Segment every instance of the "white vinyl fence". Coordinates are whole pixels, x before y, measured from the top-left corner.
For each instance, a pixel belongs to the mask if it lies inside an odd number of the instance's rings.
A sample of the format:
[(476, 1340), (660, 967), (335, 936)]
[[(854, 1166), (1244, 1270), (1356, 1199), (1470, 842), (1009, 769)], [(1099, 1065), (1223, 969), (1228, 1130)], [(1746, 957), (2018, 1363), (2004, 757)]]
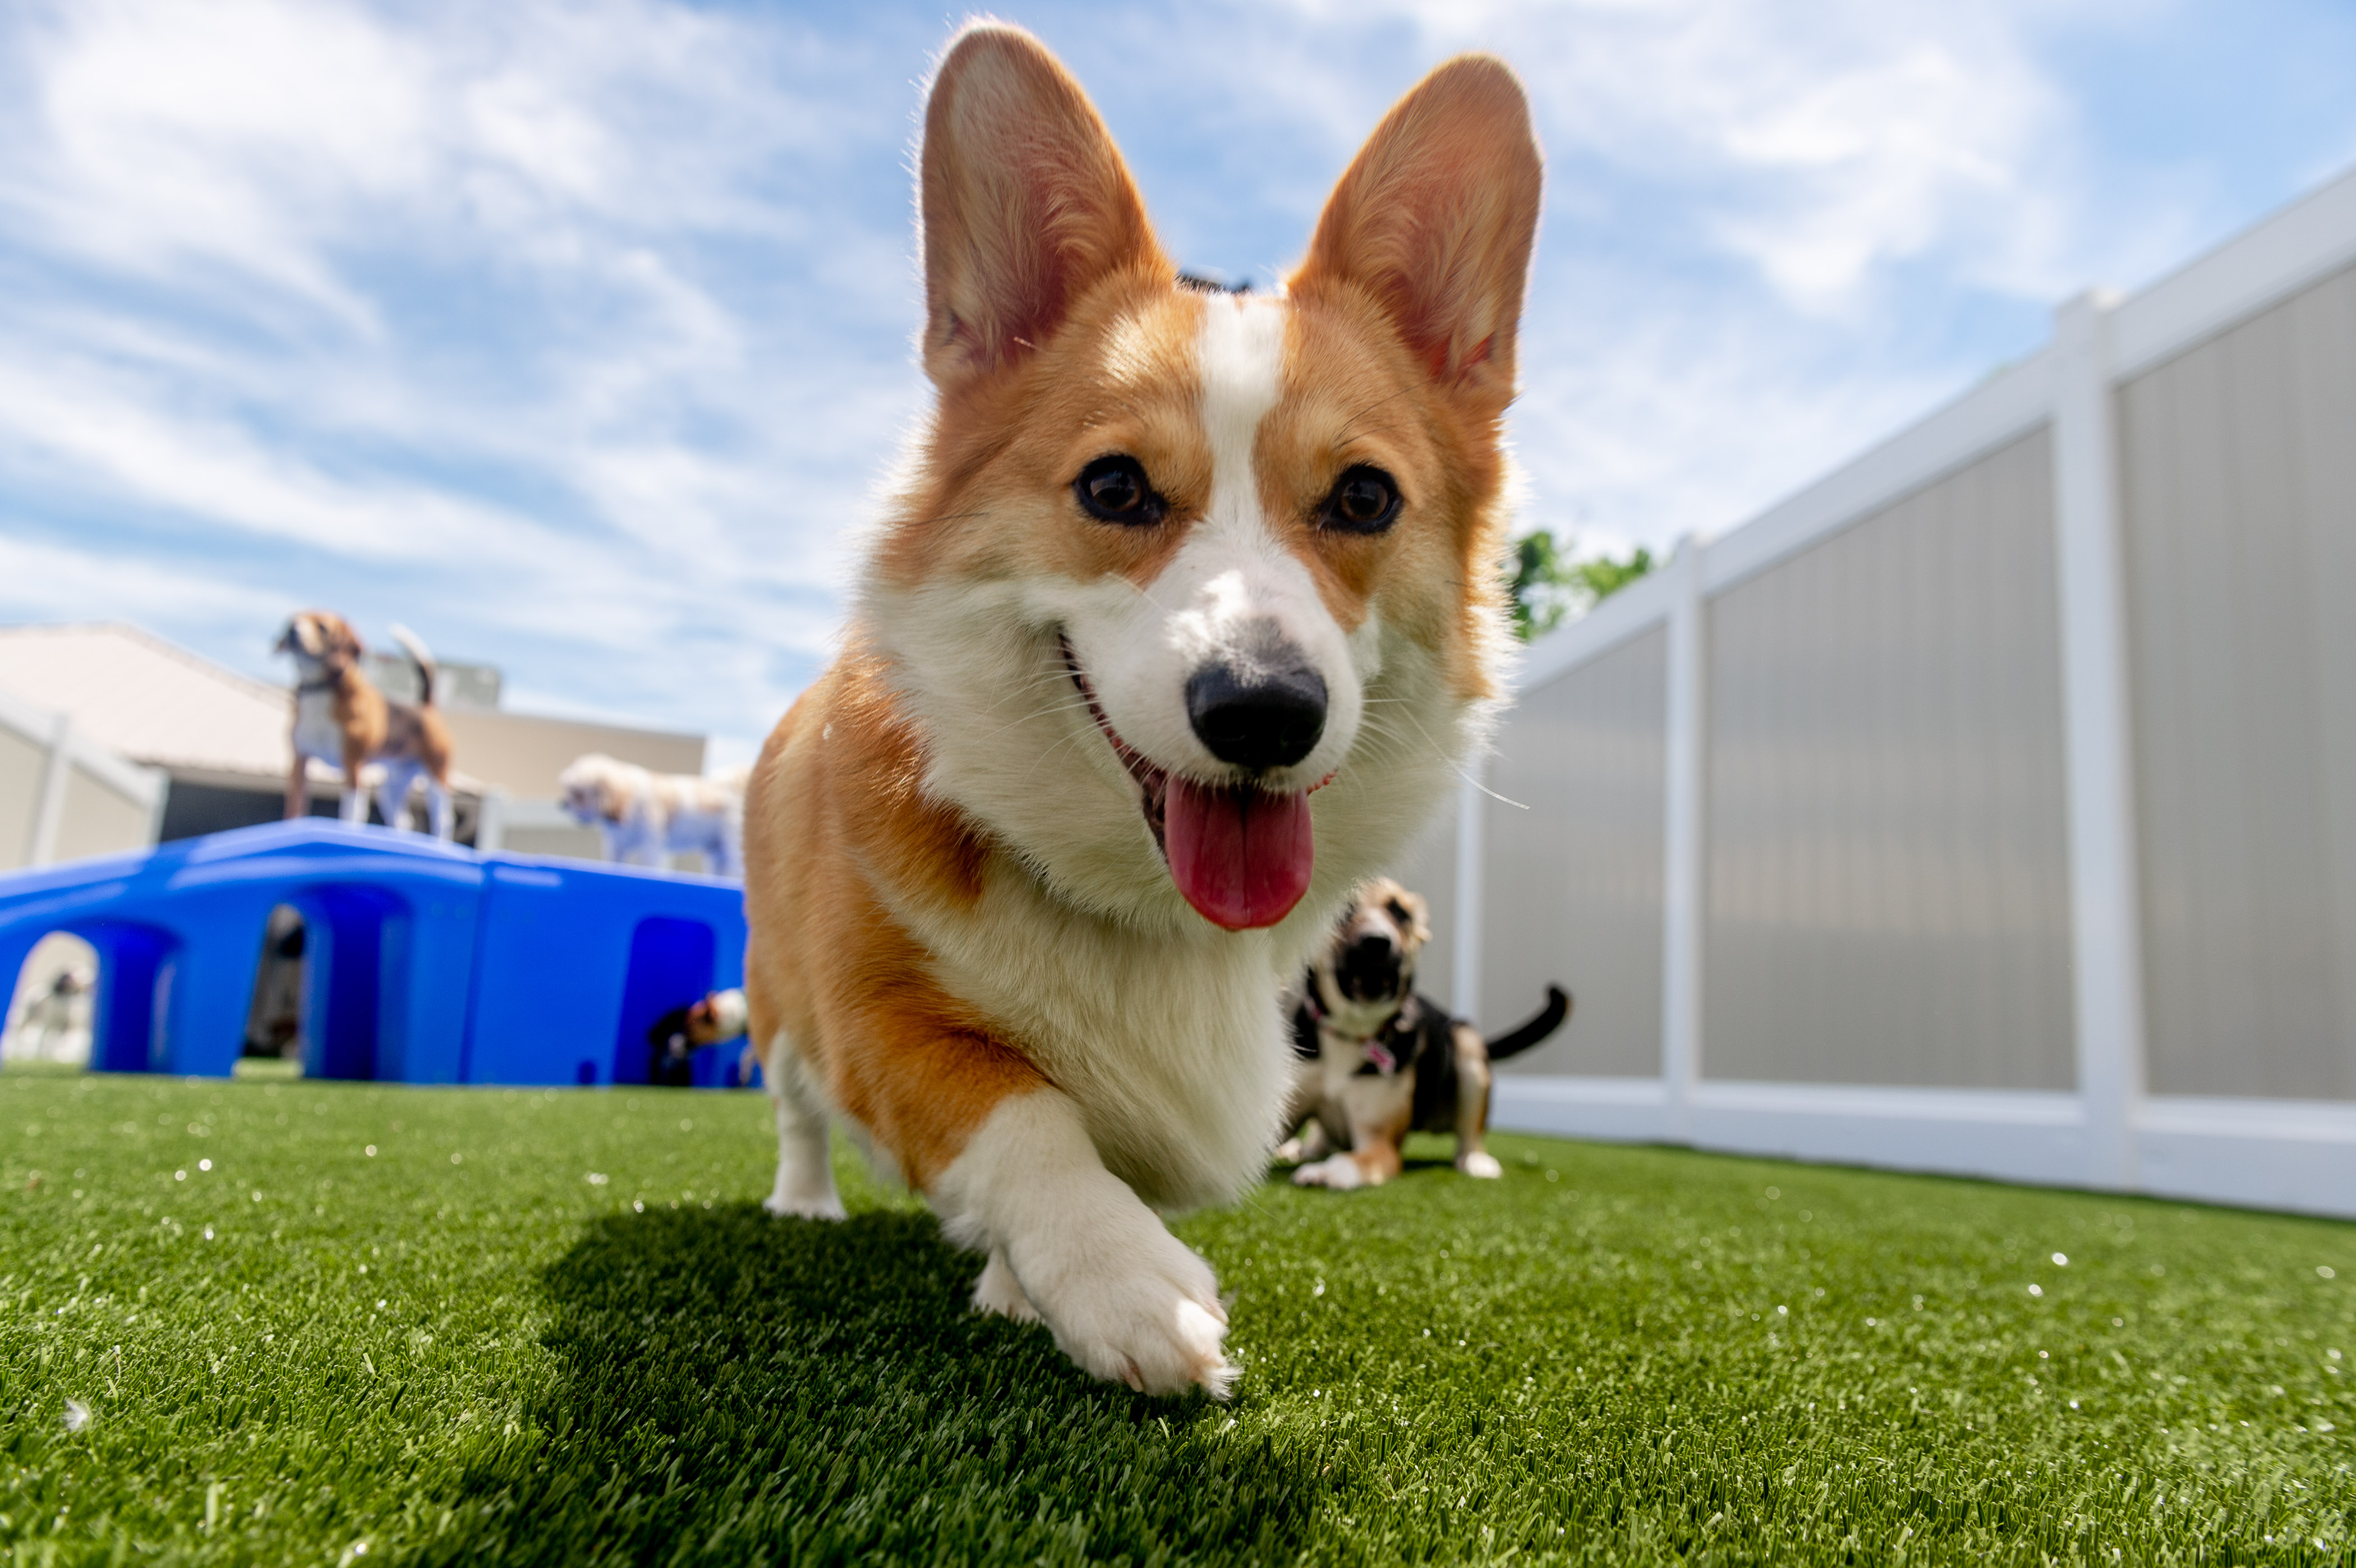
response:
[(75, 731), (70, 719), (0, 692), (0, 870), (147, 848), (155, 843), (167, 787), (166, 775), (132, 763)]
[(1453, 940), (1427, 963), (1425, 986), (1495, 1031), (1536, 1009), (1549, 980), (1575, 993), (1575, 1018), (1556, 1039), (1501, 1069), (1499, 1125), (2356, 1215), (2356, 175), (2348, 175), (2131, 299), (2083, 296), (2060, 307), (2051, 345), (1751, 523), (1697, 546), (1531, 650), (1483, 781), (1403, 866)]

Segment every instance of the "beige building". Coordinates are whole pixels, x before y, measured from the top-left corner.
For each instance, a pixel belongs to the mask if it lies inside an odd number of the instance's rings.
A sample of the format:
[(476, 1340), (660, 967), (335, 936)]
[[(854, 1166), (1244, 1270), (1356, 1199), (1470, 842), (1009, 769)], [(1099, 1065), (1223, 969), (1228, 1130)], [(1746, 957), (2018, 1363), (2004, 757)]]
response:
[[(144, 847), (157, 842), (279, 819), (291, 761), (289, 690), (232, 671), (129, 624), (0, 628), (0, 869)], [(575, 757), (596, 750), (662, 773), (701, 773), (706, 742), (700, 736), (525, 714), (465, 703), (467, 692), (497, 692), (494, 679), (452, 683), (454, 701), (444, 709), (456, 749), (459, 837), (482, 847), (599, 859), (599, 836), (563, 815), (558, 805), (557, 774)], [(308, 778), (314, 813), (331, 813), (342, 789), (340, 773), (314, 761)]]

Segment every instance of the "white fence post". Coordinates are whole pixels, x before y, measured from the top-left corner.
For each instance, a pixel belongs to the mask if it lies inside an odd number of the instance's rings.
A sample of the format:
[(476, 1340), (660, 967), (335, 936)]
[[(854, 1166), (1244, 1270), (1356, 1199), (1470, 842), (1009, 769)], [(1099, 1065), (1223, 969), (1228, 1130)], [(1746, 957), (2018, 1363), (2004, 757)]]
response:
[(509, 803), (507, 791), (497, 787), (486, 787), (479, 798), (474, 847), (477, 853), (490, 853), (503, 849)]
[(1704, 832), (1706, 714), (1701, 553), (1699, 541), (1689, 536), (1679, 542), (1667, 566), (1673, 596), (1666, 627), (1665, 853), (1663, 894), (1662, 1059), (1667, 1135), (1677, 1142), (1693, 1138), (1691, 1101), (1699, 1073), (1702, 1022), (1702, 920), (1705, 888)]
[(29, 867), (47, 865), (54, 862), (70, 778), (71, 721), (70, 714), (59, 713), (52, 728), (40, 788), (26, 848), (25, 865)]
[(2074, 1021), (2079, 1093), (2085, 1108), (2089, 1183), (2127, 1189), (2138, 1184), (2134, 1121), (2144, 1090), (2145, 1037), (2138, 874), (2124, 564), (2111, 369), (2109, 301), (2087, 293), (2064, 303), (2055, 314), (2053, 451), (2071, 892)]
[(1484, 798), (1480, 782), (1487, 771), (1487, 758), (1483, 755), (1468, 764), (1466, 778), (1459, 791), (1454, 893), (1456, 908), (1452, 956), (1452, 1011), (1460, 1017), (1478, 1022), (1485, 839)]

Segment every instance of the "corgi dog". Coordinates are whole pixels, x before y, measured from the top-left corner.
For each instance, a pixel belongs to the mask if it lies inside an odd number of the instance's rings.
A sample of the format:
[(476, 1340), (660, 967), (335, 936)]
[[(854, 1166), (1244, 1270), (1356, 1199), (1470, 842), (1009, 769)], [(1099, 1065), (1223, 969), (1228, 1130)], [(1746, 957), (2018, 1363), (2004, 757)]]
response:
[(1079, 84), (1027, 33), (980, 23), (956, 37), (930, 85), (919, 164), (925, 370), (937, 395), (870, 549), (841, 653), (769, 736), (751, 780), (745, 823), (748, 1026), (763, 1051), (780, 1144), (772, 1213), (840, 1219), (829, 1119), (847, 1119), (878, 1165), (925, 1194), (954, 1241), (984, 1255), (972, 1305), (1046, 1327), (1087, 1372), (1155, 1394), (1229, 1391), (1226, 1311), (1210, 1265), (1165, 1229), (1162, 1215), (1234, 1199), (1262, 1177), (1286, 1100), (1290, 1052), (1281, 995), (1363, 879), (1408, 846), (1481, 741), (1500, 691), (1507, 467), (1500, 424), (1514, 391), (1516, 328), (1540, 203), (1541, 166), (1522, 88), (1504, 64), (1477, 55), (1442, 64), (1390, 111), (1330, 197), (1302, 262), (1277, 294), (1231, 295), (1188, 285), (1159, 246), (1121, 156)]

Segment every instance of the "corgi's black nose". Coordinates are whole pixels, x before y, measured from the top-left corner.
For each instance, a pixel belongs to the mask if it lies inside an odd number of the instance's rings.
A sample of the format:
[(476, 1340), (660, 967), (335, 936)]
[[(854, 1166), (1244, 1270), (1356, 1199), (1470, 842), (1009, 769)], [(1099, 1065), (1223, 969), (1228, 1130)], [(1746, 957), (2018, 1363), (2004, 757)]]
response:
[(1308, 756), (1322, 737), (1329, 699), (1325, 682), (1317, 671), (1299, 660), (1242, 671), (1223, 661), (1197, 669), (1185, 687), (1190, 726), (1205, 746), (1219, 759), (1256, 771), (1290, 766)]

